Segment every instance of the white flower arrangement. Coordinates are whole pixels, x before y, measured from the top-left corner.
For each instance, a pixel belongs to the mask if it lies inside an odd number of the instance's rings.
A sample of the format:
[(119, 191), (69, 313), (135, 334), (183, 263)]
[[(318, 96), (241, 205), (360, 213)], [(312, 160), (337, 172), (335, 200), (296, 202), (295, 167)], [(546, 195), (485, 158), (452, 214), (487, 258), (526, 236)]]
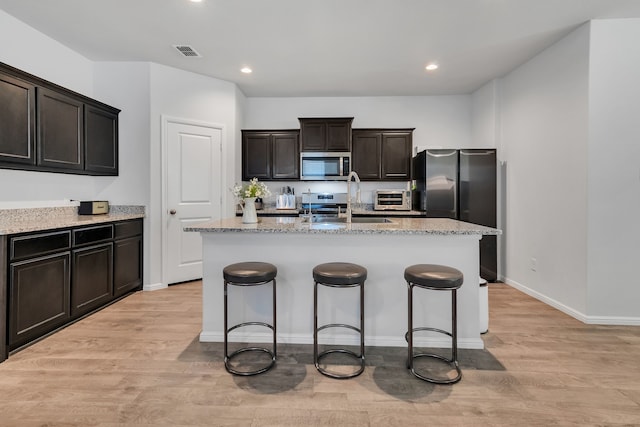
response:
[(242, 184), (236, 184), (232, 190), (233, 195), (238, 199), (251, 198), (262, 198), (269, 197), (271, 193), (267, 186), (263, 183), (258, 181), (258, 179), (254, 177), (248, 184), (240, 185)]

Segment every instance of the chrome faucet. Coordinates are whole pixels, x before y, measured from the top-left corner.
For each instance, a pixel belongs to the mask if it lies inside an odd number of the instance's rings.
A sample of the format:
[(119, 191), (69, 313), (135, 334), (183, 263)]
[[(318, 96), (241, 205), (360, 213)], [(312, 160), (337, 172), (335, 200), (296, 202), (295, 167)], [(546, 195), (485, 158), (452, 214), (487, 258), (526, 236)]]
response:
[(361, 202), (360, 179), (358, 175), (355, 171), (351, 171), (347, 179), (347, 212), (346, 210), (347, 223), (351, 223), (352, 221), (351, 193), (351, 182), (352, 178), (355, 178), (357, 184), (356, 199), (356, 203), (360, 204)]

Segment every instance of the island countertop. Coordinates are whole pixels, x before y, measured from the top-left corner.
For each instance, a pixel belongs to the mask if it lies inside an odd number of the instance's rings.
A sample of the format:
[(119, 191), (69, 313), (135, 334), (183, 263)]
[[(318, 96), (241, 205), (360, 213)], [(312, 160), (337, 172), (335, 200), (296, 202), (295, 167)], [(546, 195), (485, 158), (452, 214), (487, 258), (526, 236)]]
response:
[(260, 217), (258, 223), (250, 224), (244, 224), (241, 217), (235, 217), (201, 223), (184, 228), (185, 231), (200, 232), (279, 233), (312, 234), (386, 234), (401, 235), (405, 234), (424, 235), (500, 235), (502, 230), (445, 218), (389, 218), (390, 222), (382, 223), (366, 223), (354, 222), (349, 224), (339, 223), (315, 222), (311, 224), (298, 217)]
[[(392, 222), (308, 223), (297, 217), (261, 217), (256, 224), (242, 224), (242, 218), (234, 217), (187, 226), (184, 231), (200, 232), (203, 244), (203, 322), (200, 341), (223, 341), (225, 327), (223, 323), (223, 269), (229, 264), (251, 260), (273, 263), (277, 268), (278, 340), (282, 342), (309, 344), (313, 342), (313, 311), (314, 291), (312, 271), (316, 265), (326, 262), (351, 262), (367, 268), (365, 304), (365, 345), (390, 346), (404, 346), (407, 323), (407, 286), (403, 278), (404, 269), (409, 265), (425, 263), (446, 265), (461, 270), (466, 281), (458, 293), (458, 344), (460, 348), (483, 348), (479, 318), (479, 243), (483, 236), (500, 234), (500, 230), (444, 218), (408, 218), (386, 217)], [(247, 319), (261, 319), (271, 310), (270, 287), (260, 287), (247, 292), (241, 287), (232, 291), (243, 295), (232, 298), (230, 314)], [(450, 318), (450, 306), (440, 297), (422, 291), (414, 302), (423, 308), (414, 311), (416, 324), (446, 324)], [(325, 319), (332, 323), (357, 324), (359, 312), (354, 309), (353, 295), (348, 292), (338, 299), (329, 292), (322, 294)], [(236, 333), (234, 340), (245, 342), (269, 342), (270, 335), (259, 331), (248, 330)], [(449, 339), (425, 335), (419, 338), (421, 346), (450, 347)], [(357, 344), (354, 336), (337, 332), (329, 339), (349, 345)]]

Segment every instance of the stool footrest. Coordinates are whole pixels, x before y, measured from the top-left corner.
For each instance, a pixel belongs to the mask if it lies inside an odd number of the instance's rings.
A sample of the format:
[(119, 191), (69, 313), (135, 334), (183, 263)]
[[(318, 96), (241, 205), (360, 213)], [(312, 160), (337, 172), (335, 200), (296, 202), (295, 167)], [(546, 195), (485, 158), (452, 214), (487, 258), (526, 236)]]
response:
[(317, 329), (318, 333), (319, 332), (325, 329), (332, 328), (345, 328), (353, 330), (359, 333), (361, 333), (361, 329), (354, 326), (345, 324), (325, 324), (327, 325), (319, 326)]
[[(245, 376), (251, 376), (263, 373), (269, 370), (275, 365), (276, 357), (274, 352), (266, 348), (256, 347), (246, 347), (240, 349), (233, 352), (224, 358), (225, 369), (229, 372), (236, 375)], [(232, 367), (230, 363), (233, 357), (246, 352), (262, 352), (267, 354), (271, 356), (271, 362), (265, 367), (256, 370), (250, 371), (240, 371)]]
[(245, 322), (233, 326), (227, 329), (227, 333), (239, 328), (249, 326), (261, 326), (266, 327), (272, 330), (274, 330), (274, 329), (273, 325), (262, 322)]

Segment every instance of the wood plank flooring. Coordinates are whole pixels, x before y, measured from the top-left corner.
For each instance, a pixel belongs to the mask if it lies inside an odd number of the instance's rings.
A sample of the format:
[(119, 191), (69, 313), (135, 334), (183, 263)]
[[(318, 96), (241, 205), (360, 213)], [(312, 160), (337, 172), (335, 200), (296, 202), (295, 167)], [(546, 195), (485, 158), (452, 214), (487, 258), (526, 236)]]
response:
[(201, 323), (201, 282), (192, 282), (157, 291), (137, 293), (11, 356), (0, 368), (0, 426), (411, 426), (490, 425), (513, 426), (640, 426), (640, 327), (592, 326), (584, 324), (505, 285), (490, 283), (490, 331), (484, 335), (486, 350), (461, 350), (462, 382), (451, 386), (434, 386), (412, 377), (405, 368), (405, 348), (367, 348), (367, 368), (361, 376), (348, 380), (334, 380), (318, 374), (312, 364), (311, 345), (279, 345), (278, 364), (273, 370), (254, 378), (233, 377), (223, 369), (221, 344), (198, 342)]

